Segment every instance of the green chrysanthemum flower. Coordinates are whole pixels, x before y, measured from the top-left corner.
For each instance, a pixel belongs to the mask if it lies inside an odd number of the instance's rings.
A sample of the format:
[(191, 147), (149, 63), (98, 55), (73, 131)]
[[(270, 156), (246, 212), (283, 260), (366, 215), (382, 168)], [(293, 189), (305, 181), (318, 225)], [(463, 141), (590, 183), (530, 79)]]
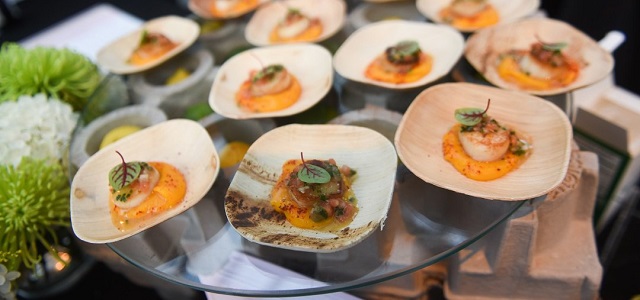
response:
[(56, 163), (51, 163), (46, 160), (36, 160), (25, 157), (17, 167), (10, 165), (0, 165), (0, 252), (7, 253), (19, 254), (15, 260), (5, 256), (8, 261), (5, 265), (10, 269), (17, 269), (21, 265), (31, 269), (41, 258), (37, 250), (39, 243), (55, 256), (58, 257), (52, 245), (57, 243), (54, 231), (57, 226), (70, 226), (70, 210), (69, 205), (70, 187), (62, 166)]
[(5, 43), (0, 50), (0, 102), (16, 100), (19, 96), (26, 95), (32, 96), (38, 93), (42, 93), (54, 98), (60, 99), (72, 105), (75, 111), (81, 110), (100, 82), (101, 75), (96, 65), (84, 56), (68, 49), (60, 49), (44, 47), (38, 47), (31, 49), (25, 49), (16, 43)]

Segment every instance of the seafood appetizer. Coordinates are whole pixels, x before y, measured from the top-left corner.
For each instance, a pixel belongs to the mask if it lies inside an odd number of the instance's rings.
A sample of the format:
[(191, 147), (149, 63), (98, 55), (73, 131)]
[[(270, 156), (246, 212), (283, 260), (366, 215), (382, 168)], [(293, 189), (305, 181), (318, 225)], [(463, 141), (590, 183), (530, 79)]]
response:
[(400, 42), (393, 46), (389, 47), (370, 64), (365, 71), (365, 76), (371, 79), (395, 84), (414, 82), (425, 76), (431, 71), (432, 65), (432, 57), (421, 50), (419, 44), (413, 40), (406, 40)]
[(349, 80), (392, 89), (406, 89), (419, 87), (435, 81), (448, 73), (458, 61), (462, 54), (464, 47), (464, 39), (461, 33), (449, 26), (415, 21), (395, 20), (388, 20), (375, 22), (360, 28), (350, 35), (335, 53), (333, 61), (333, 65), (337, 73)]
[(291, 224), (299, 228), (337, 230), (346, 227), (354, 218), (358, 209), (356, 197), (351, 188), (351, 183), (357, 172), (345, 165), (338, 167), (334, 159), (322, 160), (316, 159), (305, 161), (302, 153), (301, 158), (289, 160), (284, 163), (281, 174), (271, 194), (271, 204), (277, 212), (283, 213)]
[(111, 169), (108, 175), (109, 180), (111, 217), (114, 225), (120, 230), (124, 231), (133, 228), (139, 223), (176, 206), (183, 200), (187, 187), (184, 175), (172, 165), (164, 162), (126, 162), (121, 153), (116, 151), (122, 162)]
[(333, 36), (344, 26), (346, 19), (346, 4), (344, 0), (325, 0), (321, 1), (311, 0), (284, 0), (280, 1), (273, 1), (260, 7), (252, 17), (245, 28), (245, 37), (249, 43), (259, 46), (288, 43), (308, 42), (313, 43), (323, 41)]
[(425, 182), (463, 194), (491, 200), (505, 200), (514, 201), (534, 198), (547, 193), (562, 183), (565, 178), (571, 156), (572, 136), (572, 127), (567, 117), (561, 109), (550, 101), (524, 93), (485, 85), (466, 83), (444, 83), (426, 89), (414, 99), (402, 117), (394, 138), (394, 142), (400, 159), (410, 171)]
[(284, 109), (289, 107), (295, 103), (299, 98), (301, 94), (301, 85), (294, 75), (290, 74), (282, 64), (275, 64), (264, 67), (260, 70), (255, 70), (251, 71), (249, 77), (240, 87), (236, 95), (236, 101), (240, 107), (251, 112), (270, 112)]
[(89, 158), (79, 169), (73, 179), (70, 198), (71, 220), (74, 232), (80, 239), (92, 243), (109, 243), (128, 237), (158, 224), (184, 211), (199, 202), (212, 186), (220, 168), (220, 160), (208, 132), (197, 122), (184, 119), (172, 119), (133, 133), (105, 147)]
[(332, 86), (333, 78), (333, 70), (331, 64), (332, 57), (326, 48), (314, 44), (298, 43), (262, 47), (248, 50), (240, 53), (227, 60), (220, 68), (213, 82), (209, 96), (209, 103), (212, 109), (217, 113), (231, 119), (246, 119), (285, 116), (301, 112), (311, 107), (323, 98)]
[(565, 42), (553, 43), (546, 43), (540, 41), (532, 44), (529, 50), (513, 50), (503, 55), (498, 67), (498, 74), (506, 81), (512, 82), (525, 89), (540, 90), (545, 90), (564, 87), (575, 81), (579, 74), (581, 68), (580, 63), (562, 52), (567, 46)]
[(293, 124), (276, 128), (266, 133), (251, 144), (235, 174), (225, 196), (225, 212), (230, 223), (243, 237), (260, 244), (287, 249), (314, 252), (333, 252), (350, 247), (361, 241), (383, 225), (391, 202), (398, 158), (391, 142), (378, 132), (364, 127), (345, 125), (309, 125)]
[(486, 80), (495, 85), (503, 88), (522, 91), (538, 95), (554, 95), (567, 92), (596, 82), (611, 72), (614, 64), (613, 57), (589, 37), (568, 24), (556, 20), (539, 18), (523, 20), (512, 24), (496, 26), (479, 31), (469, 37), (465, 51), (465, 56), (467, 60)]
[(175, 16), (166, 16), (151, 20), (142, 25), (140, 29), (130, 33), (120, 38), (100, 49), (96, 57), (97, 63), (111, 72), (117, 74), (130, 74), (145, 71), (162, 63), (180, 53), (194, 43), (200, 32), (200, 26), (194, 21), (187, 18)]
[(143, 30), (138, 47), (133, 52), (128, 62), (135, 65), (143, 65), (158, 59), (176, 47), (178, 45), (161, 33), (155, 32), (150, 32), (146, 30)]
[(261, 4), (265, 2), (265, 0), (189, 0), (188, 5), (189, 9), (195, 14), (205, 19), (228, 19), (238, 17), (248, 13), (254, 10)]
[(531, 142), (519, 132), (505, 126), (487, 114), (490, 103), (489, 99), (486, 109), (474, 108), (460, 108), (455, 110), (455, 116), (459, 123), (453, 126), (443, 137), (443, 150), (444, 158), (449, 162), (462, 174), (474, 180), (485, 181), (496, 179), (519, 167), (531, 153), (532, 149)]
[(273, 30), (270, 36), (270, 41), (274, 43), (283, 42), (299, 42), (312, 41), (318, 37), (319, 37), (322, 32), (322, 24), (318, 18), (311, 18), (302, 13), (300, 10), (293, 8), (288, 8), (287, 14), (281, 22)]
[(440, 16), (443, 21), (461, 30), (471, 30), (490, 26), (498, 23), (500, 17), (498, 11), (490, 4), (488, 0), (453, 0), (450, 5), (444, 8), (440, 12)]
[(436, 23), (446, 24), (451, 26), (462, 32), (472, 32), (497, 25), (511, 23), (517, 21), (533, 14), (538, 10), (540, 4), (540, 0), (416, 0), (416, 6), (418, 11), (428, 18)]

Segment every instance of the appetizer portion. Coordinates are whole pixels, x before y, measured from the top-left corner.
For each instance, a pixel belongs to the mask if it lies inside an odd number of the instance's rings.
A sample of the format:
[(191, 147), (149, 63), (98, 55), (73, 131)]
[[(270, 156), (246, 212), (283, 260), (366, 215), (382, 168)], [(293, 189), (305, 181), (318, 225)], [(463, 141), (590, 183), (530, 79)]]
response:
[(490, 104), (490, 99), (485, 109), (475, 108), (460, 108), (455, 111), (455, 116), (459, 123), (453, 126), (443, 137), (443, 148), (444, 158), (450, 163), (463, 175), (473, 180), (486, 181), (497, 179), (518, 168), (531, 153), (532, 147), (529, 138), (514, 130), (505, 126), (486, 114)]
[(115, 152), (121, 157), (122, 163), (112, 168), (109, 173), (110, 196), (109, 203), (112, 222), (120, 231), (126, 231), (135, 227), (142, 222), (179, 204), (183, 199), (186, 193), (186, 181), (183, 175), (178, 169), (167, 163), (161, 162), (126, 162), (121, 154), (117, 151)]
[(564, 87), (574, 82), (580, 73), (580, 65), (577, 61), (566, 55), (561, 51), (568, 45), (565, 43), (545, 43), (540, 41), (532, 44), (529, 50), (513, 50), (503, 55), (499, 61), (497, 69), (499, 76), (505, 80), (516, 84), (520, 87), (526, 89), (541, 90), (545, 90)]
[(299, 9), (293, 8), (288, 8), (287, 12), (283, 20), (279, 22), (275, 28), (271, 32), (269, 36), (269, 41), (273, 43), (282, 42), (302, 42), (313, 41), (321, 35), (323, 31), (323, 27), (319, 18), (311, 18), (304, 14)]
[(178, 46), (179, 45), (160, 33), (156, 32), (150, 32), (143, 30), (138, 47), (133, 52), (128, 61), (130, 64), (139, 66), (150, 63), (160, 58), (164, 55)]
[(461, 30), (473, 30), (493, 25), (499, 22), (499, 12), (486, 0), (453, 0), (450, 5), (442, 9), (439, 14), (443, 22), (447, 23)]
[(351, 188), (351, 183), (357, 173), (346, 165), (338, 167), (334, 159), (305, 161), (301, 152), (301, 159), (292, 159), (284, 163), (281, 174), (271, 194), (271, 204), (277, 212), (283, 213), (291, 224), (296, 227), (306, 229), (319, 229), (327, 231), (334, 231), (346, 227), (354, 218), (358, 211), (356, 198)]
[(365, 76), (373, 80), (396, 84), (414, 82), (419, 80), (430, 72), (432, 67), (433, 61), (431, 56), (421, 51), (419, 44), (415, 41), (411, 40), (406, 40), (400, 42), (393, 46), (389, 47), (381, 54), (372, 61), (367, 67), (365, 71)]
[(280, 64), (275, 64), (264, 67), (260, 70), (251, 71), (248, 79), (244, 81), (236, 93), (235, 97), (238, 104), (241, 108), (251, 112), (270, 112), (284, 109), (294, 104), (299, 98), (302, 92), (301, 86), (295, 76), (288, 72), (286, 68)]
[(238, 16), (243, 14), (256, 8), (259, 4), (259, 0), (215, 0), (211, 2), (209, 8), (209, 12), (213, 17), (218, 18), (226, 18), (232, 16)]

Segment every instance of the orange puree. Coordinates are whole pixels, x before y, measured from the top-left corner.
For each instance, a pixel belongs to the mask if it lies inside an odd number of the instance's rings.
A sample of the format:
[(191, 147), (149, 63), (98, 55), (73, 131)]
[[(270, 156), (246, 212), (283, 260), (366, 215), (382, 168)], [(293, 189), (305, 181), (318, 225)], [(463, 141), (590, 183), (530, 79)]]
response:
[(154, 36), (154, 41), (141, 44), (139, 47), (134, 50), (129, 59), (129, 63), (135, 65), (144, 65), (154, 61), (160, 58), (178, 46), (178, 45), (167, 38), (159, 34), (149, 34)]
[(270, 34), (269, 38), (270, 42), (302, 42), (311, 41), (315, 39), (321, 35), (323, 28), (322, 23), (318, 20), (313, 19), (308, 28), (299, 34), (293, 37), (288, 38), (282, 37), (278, 34), (278, 26), (275, 27)]
[(447, 132), (443, 138), (443, 151), (445, 160), (449, 162), (463, 175), (471, 179), (481, 181), (488, 181), (499, 178), (520, 166), (526, 159), (527, 155), (517, 155), (508, 150), (502, 159), (496, 161), (486, 162), (476, 161), (466, 154), (459, 140), (458, 134), (462, 125), (456, 124)]
[(545, 90), (553, 88), (562, 87), (569, 85), (577, 78), (579, 71), (579, 67), (555, 68), (548, 67), (548, 69), (553, 70), (553, 75), (549, 78), (539, 78), (533, 77), (522, 71), (519, 65), (513, 57), (509, 56), (505, 56), (501, 61), (497, 69), (499, 74), (504, 80), (516, 83), (516, 84), (522, 88), (537, 90)]
[(407, 72), (394, 72), (385, 70), (382, 66), (381, 60), (386, 60), (386, 57), (384, 53), (371, 62), (365, 71), (365, 76), (371, 79), (389, 83), (408, 83), (417, 81), (429, 73), (432, 68), (433, 60), (431, 56), (421, 51), (419, 60), (417, 64)]
[(113, 203), (114, 199), (110, 196), (110, 203), (112, 222), (119, 230), (124, 231), (130, 229), (154, 216), (171, 209), (179, 204), (183, 199), (186, 193), (186, 182), (181, 172), (174, 167), (166, 163), (160, 162), (149, 162), (148, 164), (157, 169), (160, 175), (158, 182), (147, 199), (137, 206), (130, 209), (123, 209), (118, 207)]
[(217, 1), (212, 1), (209, 7), (209, 11), (213, 17), (224, 18), (230, 16), (239, 15), (245, 12), (249, 11), (258, 6), (258, 0), (240, 0), (234, 5), (228, 9), (223, 10), (219, 10), (215, 2), (218, 1), (229, 1), (227, 0), (215, 0)]
[(440, 11), (440, 17), (446, 22), (459, 29), (464, 30), (471, 30), (479, 28), (487, 27), (498, 23), (499, 19), (499, 15), (496, 9), (491, 5), (487, 5), (484, 10), (475, 15), (470, 17), (462, 16), (455, 14), (450, 7), (446, 7)]
[[(351, 219), (344, 222), (338, 222), (333, 218), (328, 218), (319, 222), (311, 220), (311, 208), (299, 207), (287, 189), (285, 180), (302, 161), (293, 159), (286, 162), (282, 168), (282, 173), (277, 182), (271, 194), (271, 204), (277, 212), (283, 213), (288, 221), (295, 227), (306, 229), (321, 229), (324, 231), (329, 231), (343, 228), (351, 222), (356, 213), (351, 216)], [(344, 182), (344, 187), (346, 191), (343, 196), (343, 200), (347, 201), (351, 198), (354, 198), (354, 194), (351, 188), (351, 183), (348, 175), (342, 174)], [(355, 210), (358, 207), (354, 206)]]
[(289, 87), (281, 92), (259, 96), (255, 97), (251, 95), (250, 89), (251, 85), (251, 79), (244, 82), (236, 94), (236, 100), (239, 106), (249, 111), (256, 112), (270, 112), (284, 109), (294, 104), (300, 97), (302, 88), (297, 79), (291, 74), (291, 83)]

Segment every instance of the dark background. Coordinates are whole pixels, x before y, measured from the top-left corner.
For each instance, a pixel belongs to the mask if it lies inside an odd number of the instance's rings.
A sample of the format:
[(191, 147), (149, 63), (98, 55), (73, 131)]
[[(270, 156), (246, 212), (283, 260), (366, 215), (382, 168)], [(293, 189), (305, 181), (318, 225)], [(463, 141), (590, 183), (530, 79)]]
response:
[[(640, 67), (640, 49), (638, 32), (640, 28), (640, 0), (543, 0), (541, 7), (551, 18), (566, 21), (596, 40), (600, 40), (611, 30), (621, 31), (627, 36), (626, 41), (614, 52), (615, 64), (614, 73), (616, 84), (639, 95), (640, 87), (636, 74)], [(602, 299), (630, 299), (634, 295), (640, 294), (640, 225), (640, 204), (636, 204), (629, 208), (629, 222), (620, 236), (610, 226), (597, 236), (598, 248), (602, 249), (612, 244), (612, 239), (616, 238), (613, 254), (603, 262), (604, 275), (601, 291)], [(14, 6), (9, 4), (16, 0), (0, 0), (0, 7), (5, 15), (9, 12), (15, 17), (0, 29), (0, 44), (9, 41), (17, 42), (61, 21), (98, 3), (92, 0), (21, 0)], [(47, 299), (160, 299), (154, 290), (140, 287), (130, 282), (101, 263), (96, 263), (82, 280), (69, 290), (57, 296)], [(185, 16), (191, 14), (184, 5), (184, 1), (170, 0), (137, 1), (133, 0), (110, 0), (105, 1), (141, 19), (146, 20), (170, 14)], [(358, 1), (347, 0), (351, 5)], [(195, 298), (205, 298), (203, 293)]]

